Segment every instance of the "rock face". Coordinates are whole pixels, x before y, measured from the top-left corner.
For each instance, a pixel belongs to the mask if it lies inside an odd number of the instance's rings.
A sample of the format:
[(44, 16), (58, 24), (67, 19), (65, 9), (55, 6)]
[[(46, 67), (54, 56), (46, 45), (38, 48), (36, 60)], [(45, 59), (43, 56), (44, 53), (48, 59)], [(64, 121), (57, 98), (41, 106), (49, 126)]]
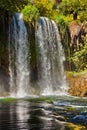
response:
[(67, 79), (69, 84), (69, 88), (68, 92), (72, 95), (74, 96), (78, 96), (87, 97), (87, 73), (81, 73), (83, 74), (78, 74), (80, 75), (76, 74), (73, 75), (67, 74)]
[(81, 24), (83, 25), (81, 25), (77, 23), (71, 23), (69, 27), (70, 31), (71, 41), (70, 46), (71, 52), (75, 51), (80, 49), (80, 43), (84, 44), (84, 41), (83, 36), (87, 35), (86, 34), (86, 31), (84, 26), (86, 25)]
[(8, 12), (6, 11), (0, 10), (0, 16), (1, 14), (0, 23), (0, 96), (5, 96), (9, 94), (7, 94), (9, 90), (9, 67), (8, 69), (9, 64), (8, 49), (8, 34), (7, 36), (8, 28)]
[(7, 96), (9, 93), (9, 76), (5, 71), (1, 70), (0, 71), (0, 97), (3, 96)]
[(8, 59), (9, 61), (8, 54), (8, 15), (6, 11), (1, 11), (0, 9), (1, 13), (0, 26), (0, 69), (2, 69), (6, 71), (8, 71), (8, 61), (9, 63)]
[[(70, 37), (70, 41), (68, 47), (67, 46), (66, 50), (69, 50), (70, 54), (69, 53), (65, 56), (68, 57), (66, 59), (70, 58), (71, 59), (71, 58), (75, 52), (80, 51), (82, 49), (82, 45), (83, 47), (86, 43), (87, 35), (87, 23), (77, 23), (76, 21), (72, 21), (74, 22), (70, 23), (69, 28)], [(69, 64), (68, 68), (70, 68), (66, 70), (75, 71), (75, 64), (72, 59), (71, 61), (70, 59), (68, 64)]]

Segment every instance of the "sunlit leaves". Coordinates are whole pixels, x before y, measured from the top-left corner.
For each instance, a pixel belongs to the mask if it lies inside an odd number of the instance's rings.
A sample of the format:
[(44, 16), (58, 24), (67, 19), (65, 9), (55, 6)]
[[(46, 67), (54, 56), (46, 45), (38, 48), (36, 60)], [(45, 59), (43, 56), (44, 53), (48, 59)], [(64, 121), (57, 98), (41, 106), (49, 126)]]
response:
[(37, 20), (39, 16), (39, 11), (36, 7), (32, 5), (28, 5), (27, 7), (26, 5), (22, 11), (24, 15), (24, 19), (27, 21), (31, 21), (30, 22), (34, 20)]
[(80, 19), (80, 21), (83, 15), (84, 19), (86, 19), (87, 21), (87, 18), (85, 14), (87, 14), (87, 0), (82, 0), (84, 1), (80, 0), (62, 0), (61, 4), (60, 5), (60, 9), (59, 7), (60, 13), (61, 11), (64, 15), (68, 16), (66, 15), (72, 15), (73, 13), (73, 19)]
[(38, 9), (40, 13), (41, 16), (45, 16), (50, 17), (53, 15), (53, 2), (50, 1), (49, 3), (49, 0), (35, 0), (31, 3), (33, 3), (33, 5), (35, 5)]
[(72, 57), (69, 59), (74, 63), (76, 71), (79, 71), (87, 69), (87, 42), (84, 47), (83, 45), (83, 48), (80, 50), (74, 53)]
[(35, 19), (35, 21), (38, 17), (39, 16), (43, 16), (48, 17), (52, 19), (56, 19), (55, 18), (57, 15), (57, 10), (55, 9), (53, 9), (54, 4), (53, 1), (45, 0), (30, 0), (27, 6), (26, 5), (22, 11), (24, 15), (24, 19), (27, 21), (31, 21)]
[(24, 6), (28, 4), (28, 0), (0, 0), (0, 9), (4, 10), (8, 10), (13, 12), (16, 11), (20, 11)]

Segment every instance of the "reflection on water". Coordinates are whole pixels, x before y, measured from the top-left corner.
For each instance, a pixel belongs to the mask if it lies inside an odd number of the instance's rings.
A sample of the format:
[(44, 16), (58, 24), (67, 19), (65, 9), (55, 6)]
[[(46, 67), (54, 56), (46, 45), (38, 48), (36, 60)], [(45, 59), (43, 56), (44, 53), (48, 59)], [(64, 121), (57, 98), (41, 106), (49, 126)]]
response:
[(62, 130), (64, 130), (63, 127), (64, 127), (63, 123), (61, 123), (57, 120), (55, 119), (53, 115), (55, 114), (50, 110), (46, 109), (51, 106), (50, 105), (50, 104), (33, 103), (32, 103), (28, 101), (18, 100), (19, 101), (8, 103), (0, 103), (0, 130), (61, 130), (62, 127)]

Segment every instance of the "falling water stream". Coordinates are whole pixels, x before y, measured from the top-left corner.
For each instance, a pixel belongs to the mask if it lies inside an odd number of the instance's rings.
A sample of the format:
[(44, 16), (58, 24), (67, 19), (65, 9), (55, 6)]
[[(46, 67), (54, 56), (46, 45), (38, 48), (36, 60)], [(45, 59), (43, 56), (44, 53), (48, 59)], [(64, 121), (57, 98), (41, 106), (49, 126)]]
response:
[[(43, 17), (41, 17), (40, 19), (39, 17), (38, 28), (35, 32), (35, 42), (36, 46), (35, 47), (37, 54), (37, 75), (38, 79), (37, 79), (36, 83), (39, 87), (38, 86), (39, 89), (37, 90), (39, 95), (47, 95), (64, 94), (67, 88), (65, 76), (64, 72), (64, 68), (63, 63), (65, 59), (64, 54), (63, 48), (62, 47), (61, 40), (57, 25), (56, 24), (54, 21), (49, 20), (49, 18)], [(31, 95), (29, 94), (34, 94), (32, 90), (32, 87), (30, 81), (32, 74), (30, 75), (31, 70), (30, 65), (29, 56), (31, 56), (30, 44), (34, 44), (29, 42), (30, 35), (29, 32), (27, 34), (27, 30), (23, 21), (22, 14), (16, 13), (15, 16), (14, 16), (9, 28), (9, 60), (10, 80), (10, 94), (12, 95), (16, 95), (17, 97), (26, 96)], [(32, 58), (31, 61), (33, 60)], [(35, 74), (36, 70), (34, 73)], [(62, 90), (62, 94), (61, 92)]]
[(17, 97), (26, 96), (27, 92), (29, 88), (29, 68), (28, 64), (29, 65), (27, 60), (28, 56), (28, 40), (27, 31), (24, 23), (23, 20), (22, 14), (20, 14), (16, 13), (15, 16), (14, 16), (9, 28), (9, 63), (10, 79), (10, 94), (11, 96), (15, 96), (16, 95)]
[[(37, 32), (37, 45), (39, 48), (39, 59), (41, 67), (40, 69), (38, 66), (39, 78), (39, 83), (41, 91), (40, 90), (41, 94), (48, 95), (52, 95), (59, 94), (59, 93), (64, 94), (66, 89), (67, 89), (66, 81), (64, 72), (64, 68), (63, 63), (65, 59), (64, 52), (63, 48), (62, 47), (61, 40), (57, 25), (56, 24), (54, 21), (49, 20), (49, 18), (43, 17), (42, 16), (39, 20), (39, 26)], [(62, 90), (62, 93), (61, 92)]]

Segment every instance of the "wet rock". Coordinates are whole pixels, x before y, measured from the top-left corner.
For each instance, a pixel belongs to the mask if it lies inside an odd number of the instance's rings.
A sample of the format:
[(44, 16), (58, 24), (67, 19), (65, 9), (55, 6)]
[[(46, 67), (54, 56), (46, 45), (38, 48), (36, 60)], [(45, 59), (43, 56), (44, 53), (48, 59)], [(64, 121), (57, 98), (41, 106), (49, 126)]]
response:
[(0, 96), (4, 96), (8, 95), (9, 91), (9, 87), (10, 89), (9, 84), (9, 75), (4, 71), (0, 69)]
[(78, 124), (87, 125), (87, 116), (83, 115), (78, 115), (74, 117), (71, 119), (71, 122)]
[(87, 112), (81, 112), (81, 115), (87, 116)]
[(56, 106), (61, 106), (62, 107), (70, 105), (70, 103), (66, 101), (60, 102), (53, 101), (53, 104)]
[(60, 121), (66, 121), (65, 117), (61, 116), (55, 116), (56, 119)]
[(50, 116), (57, 120), (65, 122), (66, 120), (64, 116), (58, 115), (59, 116), (56, 115), (52, 115)]
[(47, 110), (43, 108), (33, 108), (35, 109), (28, 112), (30, 113), (27, 113), (31, 116), (30, 117), (28, 121), (30, 125), (30, 126), (34, 127), (35, 130), (38, 130), (40, 129), (43, 130), (41, 129), (46, 130), (65, 130), (65, 126), (66, 122), (64, 121), (64, 117), (62, 116), (57, 116), (57, 113), (55, 113), (51, 111)]

